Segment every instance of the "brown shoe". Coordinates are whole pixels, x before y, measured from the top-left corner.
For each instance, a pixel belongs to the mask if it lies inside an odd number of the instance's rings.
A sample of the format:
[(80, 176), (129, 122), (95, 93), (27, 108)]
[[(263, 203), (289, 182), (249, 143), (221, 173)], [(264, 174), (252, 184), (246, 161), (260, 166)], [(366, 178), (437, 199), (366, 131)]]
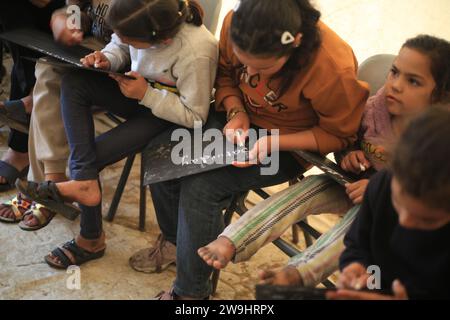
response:
[(147, 273), (159, 273), (166, 269), (171, 265), (176, 263), (176, 246), (169, 242), (165, 240), (164, 236), (160, 234), (154, 246), (150, 248), (140, 250), (136, 253), (129, 259), (129, 263), (132, 268), (137, 271)]

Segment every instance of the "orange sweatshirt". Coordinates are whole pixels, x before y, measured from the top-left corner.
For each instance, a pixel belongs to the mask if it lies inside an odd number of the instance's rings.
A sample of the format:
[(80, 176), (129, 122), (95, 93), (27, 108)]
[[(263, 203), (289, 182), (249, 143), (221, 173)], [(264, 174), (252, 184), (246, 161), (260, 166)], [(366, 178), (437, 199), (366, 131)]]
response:
[(222, 103), (224, 99), (230, 96), (238, 96), (244, 103), (252, 124), (267, 129), (279, 129), (281, 134), (294, 133), (307, 130), (312, 130), (318, 144), (320, 153), (324, 154), (344, 149), (356, 140), (365, 104), (369, 94), (368, 85), (364, 82), (358, 81), (356, 77), (357, 67), (357, 62), (351, 47), (345, 42), (333, 31), (323, 23), (319, 22), (322, 43), (310, 61), (309, 65), (301, 70), (285, 94), (278, 98), (275, 93), (280, 80), (271, 81), (270, 90), (265, 83), (255, 83), (253, 79), (250, 84), (241, 76), (245, 69), (234, 54), (229, 34), (232, 17), (232, 11), (225, 17), (220, 40), (220, 58), (216, 83), (216, 108), (220, 111), (224, 110)]

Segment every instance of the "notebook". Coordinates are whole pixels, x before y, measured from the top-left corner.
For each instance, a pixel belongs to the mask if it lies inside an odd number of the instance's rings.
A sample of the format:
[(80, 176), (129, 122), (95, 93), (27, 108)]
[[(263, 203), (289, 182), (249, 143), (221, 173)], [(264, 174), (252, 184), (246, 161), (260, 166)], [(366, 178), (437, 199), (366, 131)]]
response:
[[(79, 60), (92, 52), (92, 49), (80, 45), (70, 46), (63, 45), (54, 41), (53, 37), (49, 34), (33, 29), (22, 28), (2, 33), (0, 33), (0, 39), (16, 44), (40, 53), (48, 57), (54, 58), (55, 59), (43, 58), (40, 62), (60, 67), (74, 68), (83, 69), (88, 71), (119, 75), (133, 79), (131, 76), (127, 76), (122, 73), (87, 67), (84, 66)], [(26, 59), (36, 61), (36, 58), (23, 57)]]

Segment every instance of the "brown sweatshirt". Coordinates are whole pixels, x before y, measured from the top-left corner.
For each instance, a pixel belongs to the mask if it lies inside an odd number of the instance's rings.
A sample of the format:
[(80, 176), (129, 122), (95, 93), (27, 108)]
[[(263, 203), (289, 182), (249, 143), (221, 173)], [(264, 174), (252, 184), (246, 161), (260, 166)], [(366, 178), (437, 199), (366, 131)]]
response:
[(369, 94), (368, 85), (364, 82), (358, 81), (356, 77), (357, 67), (357, 62), (351, 47), (345, 42), (333, 31), (322, 22), (318, 24), (320, 30), (322, 43), (306, 67), (302, 68), (285, 94), (279, 97), (274, 93), (278, 91), (279, 80), (270, 81), (271, 90), (266, 83), (260, 83), (252, 77), (248, 84), (243, 75), (245, 69), (234, 54), (229, 34), (232, 17), (232, 11), (225, 18), (221, 33), (220, 44), (220, 58), (216, 83), (216, 108), (223, 111), (222, 101), (229, 96), (238, 96), (244, 103), (253, 125), (268, 129), (279, 129), (281, 134), (294, 133), (311, 129), (318, 143), (320, 153), (324, 154), (344, 149), (356, 140), (357, 134), (365, 104)]

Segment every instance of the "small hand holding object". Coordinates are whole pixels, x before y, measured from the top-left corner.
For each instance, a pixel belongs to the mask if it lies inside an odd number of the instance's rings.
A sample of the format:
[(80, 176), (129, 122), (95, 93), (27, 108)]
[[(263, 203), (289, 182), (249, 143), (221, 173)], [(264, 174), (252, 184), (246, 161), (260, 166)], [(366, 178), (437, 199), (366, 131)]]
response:
[(250, 120), (247, 114), (243, 112), (239, 112), (227, 123), (223, 130), (223, 134), (226, 136), (227, 140), (231, 142), (239, 145), (244, 144), (247, 137), (250, 124)]
[(300, 274), (298, 270), (293, 266), (288, 265), (286, 267), (274, 270), (259, 270), (258, 275), (260, 280), (260, 284), (273, 285), (278, 285), (291, 286), (295, 285), (302, 286), (302, 279)]
[(84, 66), (89, 67), (93, 67), (99, 69), (109, 70), (111, 67), (110, 61), (108, 59), (101, 51), (96, 51), (79, 60)]
[(122, 76), (110, 75), (110, 77), (117, 81), (120, 89), (123, 95), (131, 99), (135, 99), (141, 101), (144, 97), (148, 88), (148, 83), (146, 79), (136, 72), (131, 71), (125, 74), (134, 78), (135, 79), (130, 79)]
[(350, 183), (345, 185), (347, 194), (354, 204), (358, 204), (362, 203), (365, 192), (366, 189), (369, 182), (369, 180), (367, 179), (362, 179), (352, 183)]
[(366, 158), (363, 151), (359, 150), (350, 152), (342, 159), (341, 164), (341, 168), (346, 171), (348, 172), (352, 172), (358, 174), (365, 171), (371, 167), (371, 164)]
[(264, 136), (257, 140), (253, 147), (249, 152), (249, 161), (247, 162), (233, 162), (232, 165), (236, 167), (243, 168), (249, 167), (262, 162), (268, 155), (272, 150), (271, 149), (271, 137), (269, 136)]
[(369, 274), (368, 274), (365, 266), (360, 263), (354, 263), (350, 264), (342, 270), (337, 283), (337, 288), (360, 290), (367, 287), (367, 279), (369, 278)]
[(31, 4), (39, 8), (43, 8), (47, 6), (51, 1), (52, 0), (30, 0)]
[(406, 289), (403, 285), (399, 280), (395, 280), (392, 285), (392, 289), (393, 295), (389, 295), (369, 292), (367, 291), (361, 291), (344, 289), (340, 289), (334, 292), (332, 291), (327, 292), (326, 295), (327, 299), (334, 300), (408, 300), (408, 294)]

